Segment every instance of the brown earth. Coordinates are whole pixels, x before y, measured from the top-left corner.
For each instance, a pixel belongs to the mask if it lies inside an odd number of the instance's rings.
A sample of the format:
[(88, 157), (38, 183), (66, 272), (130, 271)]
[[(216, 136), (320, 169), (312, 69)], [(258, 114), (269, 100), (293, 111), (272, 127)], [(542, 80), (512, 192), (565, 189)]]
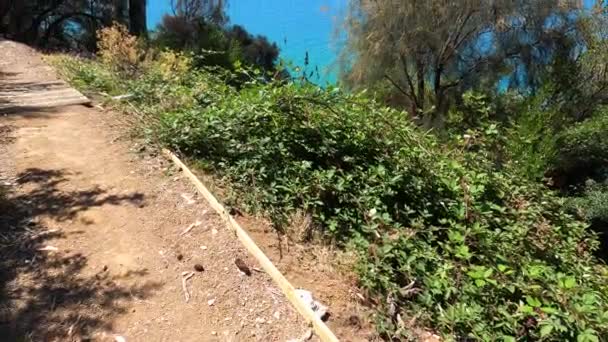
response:
[[(29, 108), (0, 116), (0, 184), (8, 193), (8, 200), (0, 201), (0, 340), (49, 341), (113, 340), (144, 341), (284, 341), (302, 336), (309, 328), (265, 273), (257, 271), (246, 277), (234, 264), (238, 257), (252, 267), (257, 266), (234, 236), (180, 172), (144, 145), (126, 138), (123, 115), (77, 105), (51, 109)], [(278, 240), (261, 218), (240, 217), (246, 229), (251, 227), (254, 238), (294, 285), (311, 290), (330, 309), (329, 325), (343, 341), (362, 341), (372, 338), (367, 312), (359, 303), (354, 278), (332, 266), (334, 254), (325, 248), (294, 245), (280, 253)], [(41, 62), (37, 53), (24, 46), (0, 40), (0, 86), (10, 87), (13, 82), (31, 83), (56, 80), (53, 70)], [(185, 283), (191, 298), (186, 302), (182, 281), (185, 271), (194, 273)], [(197, 263), (205, 270), (201, 272), (194, 270)], [(192, 230), (183, 234), (193, 224)]]

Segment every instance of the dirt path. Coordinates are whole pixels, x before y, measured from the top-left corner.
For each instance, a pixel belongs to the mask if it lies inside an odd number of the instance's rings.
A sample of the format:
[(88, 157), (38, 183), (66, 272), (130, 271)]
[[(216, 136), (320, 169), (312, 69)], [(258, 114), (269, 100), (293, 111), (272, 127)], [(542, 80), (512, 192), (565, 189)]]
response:
[[(233, 262), (239, 257), (252, 267), (256, 266), (234, 237), (180, 173), (164, 160), (146, 154), (145, 149), (134, 146), (112, 127), (115, 122), (113, 115), (80, 106), (39, 110), (30, 108), (0, 117), (0, 183), (9, 191), (8, 199), (0, 204), (0, 339), (34, 341), (120, 340), (114, 336), (119, 335), (130, 341), (282, 341), (301, 336), (308, 328), (264, 273), (254, 272), (250, 277), (242, 274)], [(24, 46), (0, 41), (0, 85), (8, 79), (15, 81), (40, 82), (56, 79), (51, 70), (44, 66), (37, 55)], [(193, 272), (194, 276), (186, 282), (191, 298), (186, 302), (182, 287), (182, 272)], [(198, 222), (189, 233), (181, 234), (185, 229)], [(200, 264), (205, 271), (195, 271), (195, 264)]]

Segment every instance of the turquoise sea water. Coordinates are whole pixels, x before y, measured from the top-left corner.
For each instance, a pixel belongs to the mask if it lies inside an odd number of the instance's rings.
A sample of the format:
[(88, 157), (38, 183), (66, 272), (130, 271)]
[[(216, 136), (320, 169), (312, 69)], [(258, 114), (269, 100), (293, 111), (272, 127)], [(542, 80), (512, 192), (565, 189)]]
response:
[[(348, 0), (229, 0), (227, 11), (231, 23), (241, 25), (253, 34), (266, 36), (270, 40), (276, 42), (281, 50), (281, 57), (299, 66), (303, 66), (307, 52), (309, 60), (308, 72), (318, 69), (320, 78), (315, 75), (312, 79), (315, 83), (324, 84), (328, 82), (333, 83), (336, 79), (335, 61), (338, 49), (334, 38), (341, 18), (348, 4)], [(148, 26), (152, 29), (159, 23), (163, 15), (170, 12), (170, 0), (148, 0)]]

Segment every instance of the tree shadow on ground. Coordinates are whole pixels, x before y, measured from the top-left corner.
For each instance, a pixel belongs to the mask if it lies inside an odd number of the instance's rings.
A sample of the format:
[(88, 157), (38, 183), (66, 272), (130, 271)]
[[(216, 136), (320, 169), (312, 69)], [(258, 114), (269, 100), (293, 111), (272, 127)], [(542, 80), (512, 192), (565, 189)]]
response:
[(0, 335), (2, 340), (19, 341), (78, 340), (97, 339), (94, 334), (101, 331), (111, 331), (113, 316), (126, 313), (128, 301), (145, 299), (162, 286), (158, 283), (145, 283), (141, 285), (127, 286), (118, 283), (145, 275), (147, 270), (136, 270), (118, 277), (109, 275), (104, 269), (94, 274), (85, 277), (82, 272), (87, 265), (87, 258), (79, 253), (67, 251), (54, 251), (48, 247), (49, 241), (68, 237), (63, 232), (47, 228), (40, 222), (39, 217), (47, 217), (57, 221), (65, 221), (76, 217), (78, 213), (93, 207), (108, 205), (144, 205), (144, 196), (139, 193), (120, 195), (109, 194), (98, 186), (86, 191), (62, 191), (57, 186), (68, 181), (69, 173), (64, 170), (30, 169), (16, 176), (12, 183), (21, 190), (0, 192)]

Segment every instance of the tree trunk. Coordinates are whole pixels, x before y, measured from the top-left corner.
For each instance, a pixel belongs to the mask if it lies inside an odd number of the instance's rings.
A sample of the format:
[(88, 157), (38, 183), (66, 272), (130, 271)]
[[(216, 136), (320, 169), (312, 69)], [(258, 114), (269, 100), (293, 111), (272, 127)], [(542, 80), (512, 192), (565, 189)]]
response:
[(115, 20), (122, 24), (126, 26), (128, 26), (129, 19), (129, 15), (128, 10), (129, 6), (128, 4), (129, 0), (115, 0), (114, 16)]
[(441, 81), (442, 74), (444, 68), (442, 64), (438, 63), (435, 67), (434, 74), (434, 79), (433, 84), (435, 101), (435, 110), (433, 114), (432, 126), (436, 129), (443, 129), (445, 121), (445, 117), (448, 110), (448, 102), (446, 98), (446, 89), (442, 86)]
[(8, 33), (9, 21), (9, 16), (10, 10), (12, 6), (12, 2), (10, 0), (8, 1), (0, 1), (0, 34), (7, 33)]
[(130, 33), (137, 36), (147, 36), (146, 11), (146, 0), (129, 0), (129, 23)]
[(425, 66), (420, 57), (416, 59), (416, 64), (417, 92), (419, 111), (423, 112), (425, 108), (425, 103), (426, 99), (425, 94)]

